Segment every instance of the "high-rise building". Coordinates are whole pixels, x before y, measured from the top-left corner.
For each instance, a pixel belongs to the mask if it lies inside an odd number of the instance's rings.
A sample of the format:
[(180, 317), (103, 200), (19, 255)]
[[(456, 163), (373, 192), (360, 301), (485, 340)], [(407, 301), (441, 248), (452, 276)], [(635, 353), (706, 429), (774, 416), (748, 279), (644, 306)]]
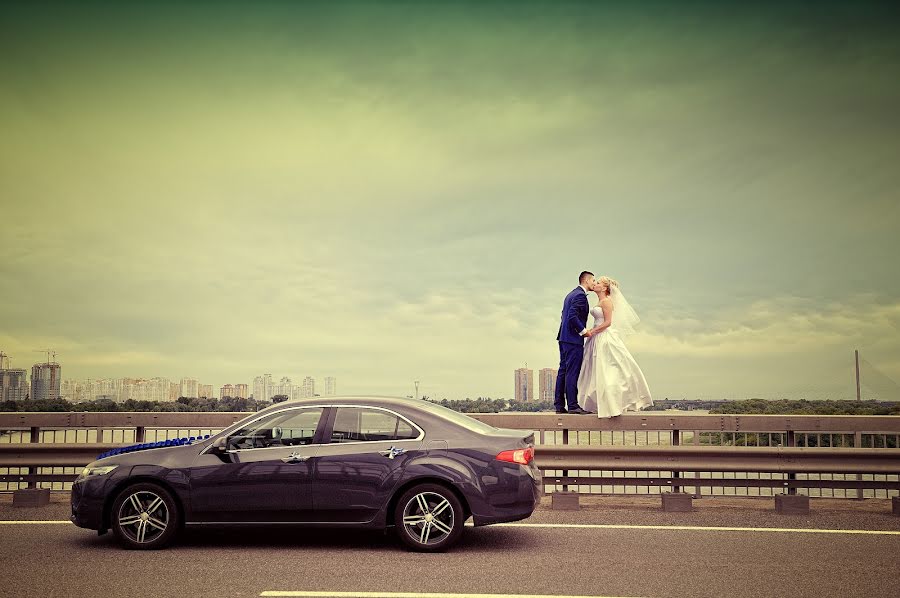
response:
[(119, 379), (114, 381), (115, 391), (115, 396), (114, 400), (121, 402), (129, 400), (157, 402), (170, 400), (170, 383), (167, 378), (156, 377), (151, 379), (133, 378), (127, 378)]
[(515, 400), (521, 402), (528, 401), (532, 401), (534, 397), (533, 380), (533, 370), (525, 368), (520, 368), (515, 370)]
[(558, 371), (556, 369), (548, 368), (543, 368), (539, 370), (539, 400), (541, 401), (554, 400), (557, 375)]
[(205, 398), (214, 398), (213, 385), (209, 384), (210, 385), (204, 384), (198, 384), (198, 396)]
[(169, 393), (170, 383), (167, 378), (159, 377), (155, 377), (145, 382), (145, 394), (147, 400), (160, 402), (169, 400)]
[(88, 379), (81, 383), (76, 383), (76, 396), (78, 400), (91, 401), (99, 399), (108, 399), (118, 401), (122, 392), (122, 380), (102, 379)]
[(27, 373), (25, 369), (4, 368), (6, 369), (0, 369), (0, 400), (5, 401), (21, 401), (25, 400), (28, 394), (27, 377)]
[(243, 398), (249, 398), (248, 385), (246, 384), (227, 384), (222, 386), (220, 392), (220, 397)]
[(301, 396), (305, 398), (308, 397), (315, 397), (315, 381), (313, 377), (308, 376), (305, 377), (301, 386)]
[(127, 378), (124, 378), (116, 380), (116, 397), (114, 400), (121, 402), (131, 399), (136, 400), (142, 400), (142, 397), (137, 396), (142, 394), (141, 389), (142, 383), (145, 382), (141, 379)]
[(34, 364), (32, 368), (31, 381), (31, 400), (38, 400), (58, 399), (60, 395), (61, 383), (60, 375), (61, 371), (60, 364), (55, 362), (42, 363)]
[(93, 401), (100, 399), (108, 399), (120, 403), (128, 400), (156, 402), (174, 401), (180, 395), (181, 383), (171, 383), (167, 378), (155, 377), (151, 379), (135, 378), (107, 379), (64, 380), (61, 385), (60, 396), (72, 402)]
[(274, 386), (273, 392), (273, 396), (277, 396), (280, 395), (288, 397), (288, 399), (292, 398), (294, 393), (294, 387), (290, 378), (288, 377), (282, 377), (280, 383)]
[(78, 398), (79, 392), (79, 383), (74, 380), (66, 379), (61, 382), (60, 398), (70, 401), (76, 401), (81, 400)]
[(199, 398), (199, 384), (198, 380), (190, 378), (182, 378), (180, 385), (180, 397), (191, 398)]
[(271, 374), (266, 374), (263, 376), (258, 376), (254, 379), (253, 388), (253, 397), (255, 400), (270, 401), (274, 393), (274, 387)]
[(324, 382), (324, 389), (323, 396), (332, 396), (336, 395), (336, 378), (332, 377), (325, 377)]

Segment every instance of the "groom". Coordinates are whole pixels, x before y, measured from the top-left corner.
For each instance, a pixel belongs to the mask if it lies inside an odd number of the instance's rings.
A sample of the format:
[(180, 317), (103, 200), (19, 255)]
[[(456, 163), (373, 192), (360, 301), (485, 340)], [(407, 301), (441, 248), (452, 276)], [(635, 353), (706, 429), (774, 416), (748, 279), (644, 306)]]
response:
[(584, 343), (584, 339), (591, 336), (586, 326), (589, 309), (587, 295), (598, 284), (591, 272), (583, 271), (579, 277), (579, 285), (565, 297), (562, 311), (560, 328), (557, 337), (560, 353), (560, 363), (555, 391), (555, 413), (588, 414), (592, 413), (581, 408), (577, 402), (578, 393), (577, 384), (581, 368)]

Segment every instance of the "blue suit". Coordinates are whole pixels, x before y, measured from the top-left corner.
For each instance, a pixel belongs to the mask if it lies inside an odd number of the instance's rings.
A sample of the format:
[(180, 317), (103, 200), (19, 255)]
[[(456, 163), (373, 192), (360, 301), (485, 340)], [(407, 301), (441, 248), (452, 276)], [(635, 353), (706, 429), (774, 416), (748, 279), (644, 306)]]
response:
[(555, 407), (557, 411), (567, 408), (573, 410), (579, 407), (577, 400), (578, 395), (577, 384), (582, 362), (584, 339), (580, 334), (586, 327), (589, 308), (586, 291), (579, 285), (567, 295), (563, 305), (560, 328), (557, 336), (560, 352), (560, 362), (555, 391)]

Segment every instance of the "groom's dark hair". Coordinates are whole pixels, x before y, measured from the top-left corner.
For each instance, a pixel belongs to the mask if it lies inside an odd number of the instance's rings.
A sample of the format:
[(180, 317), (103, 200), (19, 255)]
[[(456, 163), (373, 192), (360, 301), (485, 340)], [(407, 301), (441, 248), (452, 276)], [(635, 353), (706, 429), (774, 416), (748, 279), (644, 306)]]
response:
[(594, 274), (588, 271), (583, 271), (579, 276), (579, 284), (582, 284), (587, 277), (592, 277), (595, 275)]

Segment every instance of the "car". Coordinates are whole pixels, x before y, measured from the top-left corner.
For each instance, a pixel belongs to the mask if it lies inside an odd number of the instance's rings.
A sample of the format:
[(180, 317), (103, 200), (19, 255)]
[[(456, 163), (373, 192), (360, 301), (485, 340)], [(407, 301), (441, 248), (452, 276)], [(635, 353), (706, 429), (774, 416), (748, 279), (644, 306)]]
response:
[(458, 540), (469, 517), (476, 527), (525, 519), (532, 514), (541, 496), (541, 476), (534, 460), (534, 432), (494, 427), (426, 400), (385, 397), (357, 396), (304, 399), (282, 402), (255, 413), (213, 436), (134, 445), (110, 451), (85, 467), (71, 487), (71, 520), (78, 526), (104, 534), (111, 529), (122, 546), (129, 549), (159, 549), (171, 543), (185, 525), (248, 525), (291, 524), (312, 526), (392, 529), (407, 548), (428, 553), (446, 550)]

